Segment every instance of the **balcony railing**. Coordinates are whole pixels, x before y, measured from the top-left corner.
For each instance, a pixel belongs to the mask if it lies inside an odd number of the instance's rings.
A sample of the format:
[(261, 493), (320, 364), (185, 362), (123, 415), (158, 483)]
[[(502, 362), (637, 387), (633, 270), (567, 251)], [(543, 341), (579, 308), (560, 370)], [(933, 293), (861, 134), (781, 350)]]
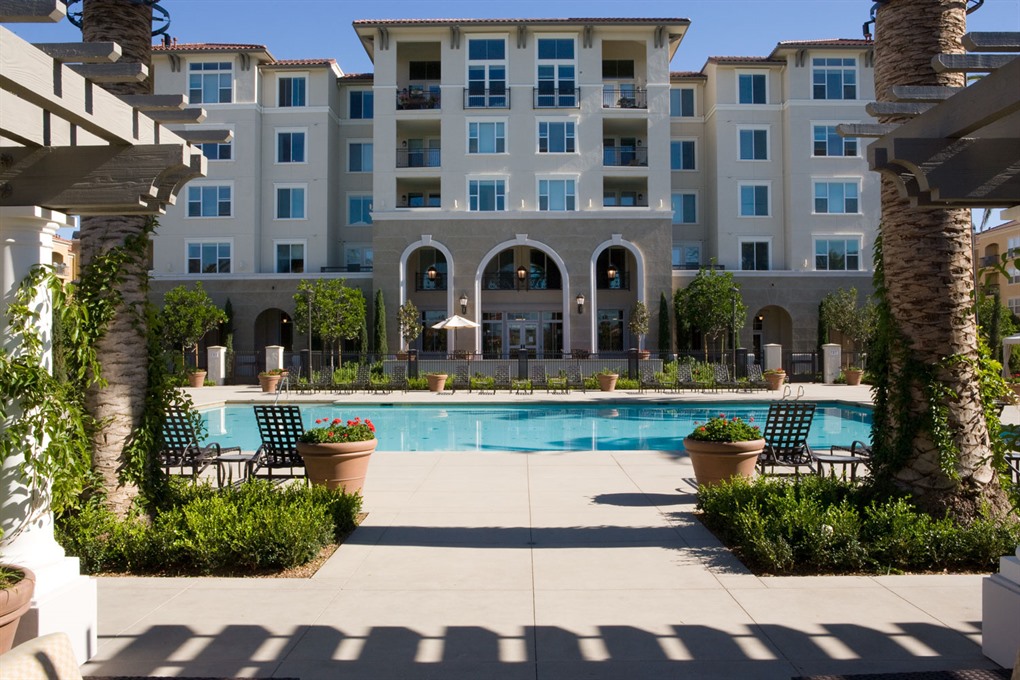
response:
[(647, 154), (647, 148), (643, 147), (604, 147), (603, 154), (604, 158), (603, 165), (608, 166), (621, 167), (625, 166), (638, 167), (647, 167), (648, 163)]
[(538, 272), (534, 272), (522, 279), (518, 277), (517, 272), (500, 272), (493, 274), (484, 274), (482, 280), (482, 289), (487, 290), (562, 290), (561, 276), (547, 277)]
[(482, 288), (485, 290), (515, 290), (517, 287), (517, 279), (514, 273), (501, 272), (493, 274), (484, 274), (482, 278)]
[(403, 168), (432, 167), (440, 167), (441, 163), (441, 157), (440, 148), (415, 149), (403, 148), (396, 149), (396, 168)]
[(435, 279), (430, 279), (427, 273), (416, 272), (415, 277), (415, 291), (440, 291), (447, 290), (447, 274), (438, 272), (434, 275)]
[(1000, 256), (996, 255), (987, 255), (980, 258), (979, 265), (981, 267), (989, 267), (998, 265), (1001, 261)]
[(560, 87), (542, 86), (534, 88), (533, 93), (533, 107), (537, 109), (554, 108), (579, 108), (579, 88), (574, 86), (569, 86), (561, 85)]
[(641, 88), (619, 88), (603, 87), (603, 108), (624, 109), (647, 109), (647, 93), (645, 89)]
[(420, 88), (414, 87), (401, 89), (396, 94), (396, 110), (436, 110), (441, 108), (441, 93), (437, 86)]
[(610, 280), (604, 272), (597, 277), (596, 288), (606, 290), (630, 290), (631, 284), (630, 276), (628, 272), (618, 272), (616, 276)]
[(680, 264), (672, 264), (672, 270), (701, 270), (699, 269), (725, 270), (725, 265), (719, 264), (678, 263)]
[(374, 269), (372, 264), (367, 264), (352, 263), (342, 266), (324, 266), (320, 267), (320, 272), (323, 273), (360, 272), (370, 272)]
[(489, 89), (483, 89), (475, 87), (469, 87), (464, 89), (464, 109), (479, 108), (510, 108), (510, 90), (504, 85), (495, 85)]

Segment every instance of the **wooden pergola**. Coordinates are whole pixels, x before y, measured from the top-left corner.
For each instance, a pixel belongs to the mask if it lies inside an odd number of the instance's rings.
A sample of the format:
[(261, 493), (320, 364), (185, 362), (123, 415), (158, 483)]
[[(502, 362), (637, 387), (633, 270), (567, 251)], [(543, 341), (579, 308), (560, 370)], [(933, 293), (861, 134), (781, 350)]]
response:
[[(206, 159), (191, 143), (230, 141), (230, 130), (171, 132), (164, 124), (201, 123), (206, 117), (202, 108), (188, 108), (186, 95), (117, 96), (102, 88), (102, 84), (145, 79), (149, 72), (143, 64), (117, 64), (122, 51), (116, 43), (52, 43), (31, 45), (0, 25), (0, 206), (37, 206), (80, 215), (163, 214), (186, 182), (206, 174)], [(58, 0), (0, 0), (0, 23), (58, 21), (65, 17), (66, 6)]]

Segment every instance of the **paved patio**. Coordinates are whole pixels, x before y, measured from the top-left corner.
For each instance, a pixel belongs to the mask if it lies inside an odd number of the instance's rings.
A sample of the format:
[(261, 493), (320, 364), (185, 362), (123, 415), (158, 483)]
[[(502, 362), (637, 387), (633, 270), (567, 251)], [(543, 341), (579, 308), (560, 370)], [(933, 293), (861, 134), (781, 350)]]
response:
[[(376, 453), (365, 490), (367, 520), (312, 579), (100, 578), (100, 645), (96, 657), (82, 669), (88, 675), (152, 675), (234, 677), (365, 678), (788, 678), (799, 675), (996, 667), (980, 653), (980, 575), (755, 578), (695, 520), (693, 474), (686, 456), (669, 451), (555, 453)], [(202, 404), (263, 398), (253, 388), (204, 388), (192, 392)], [(807, 386), (804, 399), (867, 401), (867, 388)], [(480, 399), (476, 394), (437, 395), (407, 394), (406, 401)], [(344, 401), (406, 400), (400, 395), (339, 398)], [(660, 400), (671, 397), (617, 393), (612, 398)], [(569, 398), (604, 399), (608, 396), (590, 393)]]

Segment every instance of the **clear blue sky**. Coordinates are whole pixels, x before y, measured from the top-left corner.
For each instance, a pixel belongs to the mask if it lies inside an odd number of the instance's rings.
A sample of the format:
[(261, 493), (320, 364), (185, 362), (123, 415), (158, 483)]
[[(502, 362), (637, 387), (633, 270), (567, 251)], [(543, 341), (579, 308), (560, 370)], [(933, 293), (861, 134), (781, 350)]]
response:
[[(351, 28), (352, 20), (390, 18), (540, 18), (645, 16), (690, 18), (691, 25), (670, 67), (674, 70), (700, 70), (709, 55), (766, 56), (780, 40), (862, 37), (861, 25), (869, 18), (871, 0), (705, 0), (690, 2), (671, 0), (455, 0), (161, 0), (171, 17), (170, 33), (181, 42), (231, 42), (265, 44), (276, 58), (335, 58), (346, 73), (370, 72), (373, 67)], [(986, 0), (982, 8), (969, 17), (969, 30), (1020, 31), (1020, 0)], [(7, 28), (33, 42), (78, 41), (81, 34), (67, 21), (58, 24), (40, 25), (6, 24)]]

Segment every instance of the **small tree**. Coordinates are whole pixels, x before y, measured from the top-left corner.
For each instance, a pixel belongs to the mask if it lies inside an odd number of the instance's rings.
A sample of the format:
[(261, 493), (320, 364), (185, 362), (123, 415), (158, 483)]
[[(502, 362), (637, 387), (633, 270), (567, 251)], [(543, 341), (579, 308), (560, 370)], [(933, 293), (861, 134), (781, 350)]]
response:
[(409, 346), (418, 338), (422, 331), (422, 324), (419, 311), (412, 301), (408, 300), (398, 308), (397, 315), (398, 324), (403, 341)]
[(747, 307), (743, 302), (731, 272), (721, 272), (717, 270), (703, 268), (686, 288), (677, 291), (674, 300), (678, 320), (682, 319), (685, 325), (700, 330), (705, 340), (703, 344), (705, 361), (708, 361), (708, 340), (713, 339), (718, 342), (720, 351), (724, 351), (726, 334), (732, 330), (735, 335), (746, 322)]
[(299, 283), (298, 292), (294, 295), (295, 307), (294, 317), (299, 328), (308, 328), (310, 323), (312, 334), (320, 339), (325, 347), (330, 348), (330, 364), (331, 370), (335, 368), (334, 355), (341, 351), (341, 341), (358, 338), (364, 324), (366, 309), (365, 299), (360, 289), (346, 287), (344, 279), (318, 279), (313, 282), (303, 280)]
[(373, 339), (373, 351), (381, 355), (388, 354), (388, 345), (385, 302), (382, 290), (378, 290), (375, 297), (374, 314)]
[(853, 343), (856, 350), (861, 351), (872, 336), (875, 326), (875, 306), (869, 299), (862, 307), (858, 305), (858, 296), (856, 288), (852, 287), (848, 289), (840, 289), (825, 296), (821, 302), (820, 311), (823, 322), (829, 331), (835, 331), (841, 334), (844, 340), (849, 340)]
[(639, 300), (635, 303), (630, 312), (628, 323), (628, 327), (631, 334), (637, 338), (639, 347), (641, 346), (641, 339), (648, 332), (650, 319), (648, 309), (644, 302)]
[(667, 360), (671, 349), (671, 328), (670, 319), (671, 313), (669, 299), (664, 291), (660, 294), (659, 315), (658, 342), (661, 359)]
[(169, 346), (181, 348), (183, 361), (186, 351), (192, 349), (194, 356), (194, 365), (198, 367), (198, 345), (204, 335), (221, 323), (227, 321), (227, 316), (212, 300), (204, 290), (201, 282), (196, 282), (194, 289), (181, 285), (167, 292), (164, 296), (160, 318), (164, 337)]

